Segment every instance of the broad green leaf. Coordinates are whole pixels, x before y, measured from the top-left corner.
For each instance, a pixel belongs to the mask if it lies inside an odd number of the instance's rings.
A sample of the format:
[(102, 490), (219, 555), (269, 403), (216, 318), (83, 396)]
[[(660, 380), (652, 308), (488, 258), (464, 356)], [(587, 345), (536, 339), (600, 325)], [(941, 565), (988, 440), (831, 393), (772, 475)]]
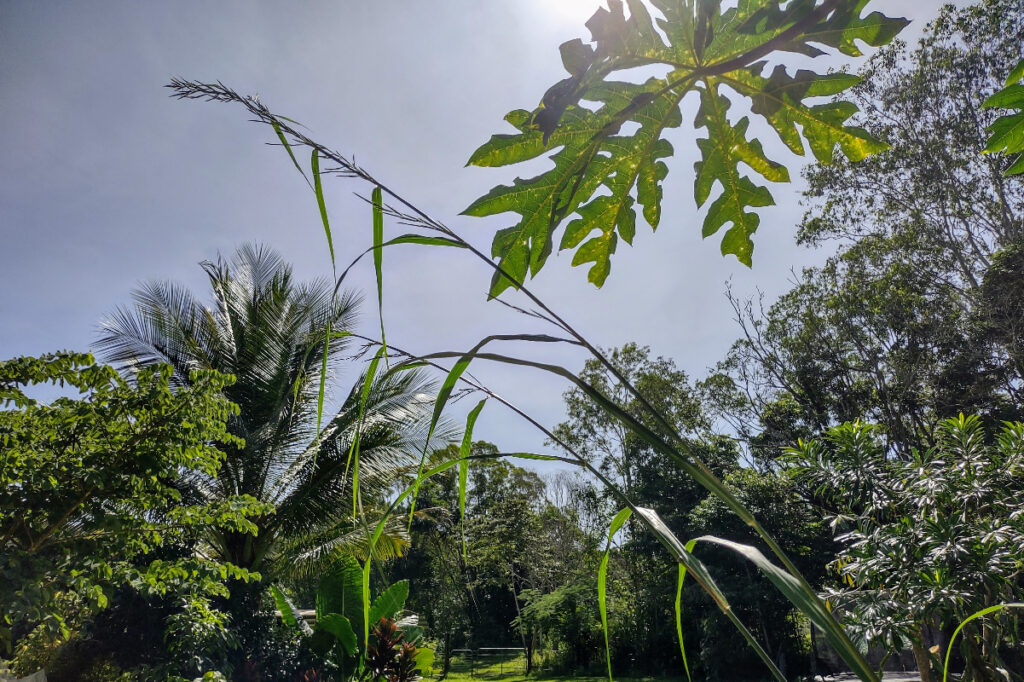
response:
[(465, 529), (465, 513), (468, 478), (469, 458), (471, 452), (473, 428), (478, 417), (486, 402), (484, 398), (468, 414), (462, 442), (460, 448), (460, 455), (458, 479), (458, 485), (460, 520), (460, 525), (462, 542), (463, 558), (467, 558), (467, 545)]
[(610, 524), (607, 543), (599, 568), (597, 584), (599, 607), (606, 652), (606, 659), (609, 682), (613, 680), (611, 664), (611, 659), (607, 612), (606, 587), (607, 570), (611, 548), (611, 544), (615, 535), (632, 514), (632, 509), (624, 508), (617, 513)]
[(283, 624), (298, 630), (300, 629), (297, 619), (292, 606), (286, 597), (277, 586), (272, 584), (269, 589), (274, 599), (277, 610), (280, 612)]
[[(495, 135), (470, 156), (471, 165), (497, 167), (525, 162), (547, 154), (552, 166), (538, 175), (496, 187), (470, 205), (464, 213), (475, 216), (516, 213), (515, 223), (496, 231), (491, 251), (499, 266), (490, 286), (491, 297), (536, 275), (552, 251), (559, 227), (565, 225), (559, 248), (574, 250), (572, 265), (589, 265), (588, 279), (598, 287), (606, 281), (619, 241), (633, 242), (639, 209), (652, 229), (660, 224), (663, 183), (669, 171), (664, 159), (674, 154), (665, 132), (682, 124), (681, 105), (686, 95), (699, 89), (705, 93), (696, 126), (708, 126), (708, 138), (700, 142), (707, 176), (702, 183), (722, 181), (723, 193), (711, 206), (704, 224), (705, 236), (728, 224), (721, 249), (750, 264), (753, 233), (760, 220), (752, 209), (773, 205), (770, 191), (736, 170), (741, 162), (774, 183), (789, 180), (785, 167), (765, 157), (758, 141), (747, 137), (748, 118), (732, 124), (725, 116), (729, 101), (718, 86), (727, 85), (732, 99), (746, 99), (755, 115), (774, 129), (792, 151), (802, 155), (805, 139), (818, 160), (831, 162), (836, 145), (853, 161), (887, 147), (861, 129), (845, 125), (856, 109), (848, 102), (808, 103), (808, 99), (834, 96), (857, 82), (857, 77), (843, 73), (820, 75), (803, 69), (790, 77), (781, 65), (767, 76), (764, 58), (781, 51), (813, 56), (825, 54), (820, 45), (851, 56), (860, 55), (859, 41), (875, 47), (887, 43), (909, 22), (875, 13), (863, 15), (868, 0), (797, 0), (784, 4), (767, 0), (740, 0), (731, 8), (716, 0), (650, 0), (659, 17), (641, 0), (610, 0), (586, 23), (591, 35), (589, 44), (577, 38), (561, 45), (562, 61), (569, 75), (548, 89), (536, 110), (514, 110), (504, 118), (518, 132)], [(637, 82), (615, 80), (617, 74), (641, 67), (662, 67), (664, 75)]]
[(383, 591), (373, 602), (369, 610), (369, 622), (374, 625), (382, 618), (394, 618), (397, 613), (404, 609), (409, 593), (409, 582), (404, 579), (393, 584)]
[(315, 628), (316, 631), (326, 632), (333, 636), (338, 642), (346, 653), (351, 656), (358, 654), (359, 650), (356, 634), (353, 629), (350, 620), (343, 615), (336, 613), (329, 613), (318, 619)]
[(329, 613), (338, 613), (347, 617), (355, 629), (362, 629), (362, 591), (361, 568), (358, 561), (353, 557), (342, 554), (321, 576), (316, 595), (316, 615), (318, 620)]
[(415, 669), (420, 671), (423, 677), (429, 675), (433, 666), (435, 658), (435, 652), (431, 649), (419, 647), (415, 656)]
[(1008, 156), (1016, 154), (1020, 154), (1005, 171), (1006, 176), (1024, 173), (1024, 84), (1019, 83), (1024, 76), (1024, 59), (1014, 69), (1007, 80), (1006, 87), (994, 94), (985, 101), (983, 106), (990, 108), (1004, 108), (1018, 111), (1000, 117), (988, 127), (989, 137), (984, 152), (989, 153), (998, 152)]
[(1022, 59), (1014, 68), (1009, 75), (1006, 81), (1007, 86), (1015, 84), (1024, 79), (1024, 59)]
[(762, 207), (775, 203), (766, 187), (754, 185), (748, 176), (742, 174), (738, 165), (741, 161), (771, 181), (784, 182), (790, 179), (785, 167), (767, 159), (758, 140), (749, 141), (745, 135), (750, 120), (744, 117), (732, 126), (726, 115), (730, 102), (718, 94), (714, 83), (708, 83), (701, 91), (701, 105), (696, 124), (708, 128), (709, 137), (697, 141), (703, 159), (695, 163), (695, 198), (699, 207), (708, 200), (716, 181), (723, 191), (712, 204), (704, 221), (703, 236), (707, 237), (715, 233), (726, 223), (733, 223), (722, 242), (722, 254), (732, 254), (749, 267), (754, 246), (750, 237), (757, 229), (760, 219), (758, 214), (746, 210), (751, 207)]

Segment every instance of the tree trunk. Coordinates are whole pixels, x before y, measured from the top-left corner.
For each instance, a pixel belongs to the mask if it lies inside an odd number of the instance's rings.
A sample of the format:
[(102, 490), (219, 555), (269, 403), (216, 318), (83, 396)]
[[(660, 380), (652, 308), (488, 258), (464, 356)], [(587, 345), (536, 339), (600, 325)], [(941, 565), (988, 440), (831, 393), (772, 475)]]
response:
[(452, 656), (451, 645), (451, 630), (446, 628), (444, 639), (444, 652), (442, 672), (440, 677), (442, 680), (446, 678), (449, 672), (450, 664)]
[(813, 622), (809, 622), (810, 646), (809, 655), (810, 671), (812, 679), (816, 678), (819, 674), (817, 662), (818, 655), (816, 638), (815, 635), (815, 628)]
[(932, 682), (930, 657), (926, 648), (922, 629), (920, 632), (920, 643), (916, 642), (912, 643), (912, 649), (920, 676), (921, 682)]

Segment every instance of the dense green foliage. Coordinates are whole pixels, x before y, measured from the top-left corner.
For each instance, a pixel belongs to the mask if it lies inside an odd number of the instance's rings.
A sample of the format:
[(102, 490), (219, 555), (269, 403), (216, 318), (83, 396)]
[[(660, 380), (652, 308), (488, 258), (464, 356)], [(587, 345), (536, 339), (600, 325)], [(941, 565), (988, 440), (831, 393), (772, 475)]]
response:
[[(211, 605), (211, 598), (227, 596), (226, 581), (253, 578), (244, 567), (203, 557), (198, 549), (210, 528), (250, 537), (258, 530), (253, 519), (270, 511), (251, 496), (231, 495), (213, 501), (196, 498), (180, 485), (182, 473), (216, 480), (225, 454), (211, 443), (243, 445), (226, 427), (238, 409), (221, 395), (232, 380), (214, 371), (192, 371), (188, 390), (171, 389), (172, 368), (158, 364), (125, 381), (111, 367), (95, 364), (90, 354), (59, 353), (38, 358), (18, 358), (0, 363), (0, 448), (0, 630), (8, 647), (16, 636), (28, 667), (48, 642), (64, 640), (92, 614), (108, 606), (120, 587), (170, 603), (164, 626), (176, 647), (201, 646), (204, 626), (213, 636), (225, 626), (225, 616)], [(59, 385), (72, 393), (47, 402), (31, 397), (31, 388), (41, 384)], [(182, 661), (181, 669), (190, 670), (189, 661)]]
[[(1021, 597), (1018, 572), (1024, 560), (1024, 524), (1019, 497), (1024, 484), (1024, 423), (1007, 424), (990, 442), (978, 417), (960, 417), (939, 423), (935, 445), (926, 451), (914, 451), (906, 461), (889, 458), (877, 428), (860, 423), (846, 424), (827, 430), (822, 440), (807, 441), (787, 454), (788, 467), (837, 532), (842, 548), (832, 563), (845, 585), (828, 590), (830, 602), (845, 612), (847, 626), (864, 641), (896, 652), (910, 642), (921, 666), (928, 667), (926, 627), (949, 630), (978, 610)], [(970, 627), (961, 641), (969, 679), (982, 680), (998, 676), (997, 668), (1016, 669), (1022, 659), (1019, 653), (1001, 645), (1006, 632), (997, 621)], [(1001, 660), (1009, 652), (1012, 666)]]

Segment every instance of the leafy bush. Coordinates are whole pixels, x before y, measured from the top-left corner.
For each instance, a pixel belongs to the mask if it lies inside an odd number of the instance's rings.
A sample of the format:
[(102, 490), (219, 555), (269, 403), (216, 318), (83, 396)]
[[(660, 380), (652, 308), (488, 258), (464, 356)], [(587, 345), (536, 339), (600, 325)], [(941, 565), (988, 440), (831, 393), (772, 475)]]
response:
[[(53, 641), (65, 640), (93, 614), (107, 606), (116, 587), (129, 587), (151, 597), (172, 596), (201, 621), (218, 630), (224, 622), (209, 600), (227, 596), (226, 579), (249, 581), (254, 575), (230, 563), (205, 560), (194, 553), (202, 529), (213, 527), (248, 535), (255, 531), (252, 517), (268, 510), (249, 496), (233, 496), (211, 502), (187, 499), (178, 486), (182, 473), (215, 477), (224, 456), (211, 442), (241, 443), (227, 432), (226, 422), (238, 411), (221, 393), (232, 379), (212, 371), (193, 373), (188, 389), (173, 390), (169, 366), (156, 366), (139, 373), (131, 383), (121, 378), (111, 367), (95, 364), (91, 355), (62, 352), (37, 358), (22, 357), (0, 363), (0, 399), (8, 409), (0, 411), (0, 621), (0, 635), (8, 646), (34, 632)], [(49, 382), (79, 392), (79, 397), (59, 397), (47, 404), (29, 396), (28, 388)]]
[[(990, 441), (978, 417), (961, 417), (941, 422), (935, 447), (915, 452), (907, 461), (891, 458), (877, 426), (851, 422), (830, 429), (823, 438), (802, 443), (787, 455), (794, 476), (826, 513), (843, 547), (832, 565), (845, 585), (828, 591), (827, 600), (845, 613), (849, 630), (862, 641), (896, 651), (910, 643), (924, 672), (929, 666), (927, 627), (936, 622), (940, 629), (950, 629), (977, 611), (1022, 596), (1017, 572), (1024, 561), (1024, 517), (1018, 497), (1024, 483), (1024, 423), (1006, 424)], [(983, 628), (977, 621), (967, 628), (961, 646), (969, 679), (990, 679), (998, 667), (1007, 667), (1001, 662), (1002, 629), (991, 621)]]

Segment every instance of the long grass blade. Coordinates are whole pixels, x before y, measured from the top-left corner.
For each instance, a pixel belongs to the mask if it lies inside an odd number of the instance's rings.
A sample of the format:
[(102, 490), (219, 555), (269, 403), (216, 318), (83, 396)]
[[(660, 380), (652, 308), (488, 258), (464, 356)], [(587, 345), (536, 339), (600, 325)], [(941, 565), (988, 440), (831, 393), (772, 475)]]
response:
[[(276, 121), (272, 121), (271, 125), (281, 143), (288, 154), (293, 164), (307, 182), (308, 183), (308, 178), (296, 158), (291, 146), (287, 140), (280, 126)], [(283, 119), (285, 117), (279, 117)]]
[[(691, 541), (691, 545), (701, 541), (726, 548), (743, 557), (755, 565), (783, 595), (823, 631), (829, 644), (842, 654), (842, 648), (847, 640), (844, 633), (842, 639), (838, 638), (834, 628), (829, 627), (830, 623), (834, 622), (827, 608), (816, 595), (807, 595), (798, 579), (789, 572), (773, 563), (756, 547), (713, 536), (703, 536)], [(858, 669), (851, 661), (847, 661), (855, 673), (866, 679), (875, 674), (866, 664)]]
[[(444, 381), (435, 399), (432, 415), (418, 470), (409, 516), (408, 524), (410, 528), (414, 517), (416, 501), (418, 495), (419, 483), (425, 463), (431, 438), (445, 406), (450, 398), (456, 384), (464, 373), (473, 359), (485, 345), (494, 341), (519, 340), (525, 340), (541, 342), (567, 342), (569, 340), (543, 335), (514, 334), (516, 335), (492, 335), (483, 339), (467, 353), (457, 355), (458, 359), (446, 376)], [(404, 362), (396, 365), (396, 369), (402, 368), (409, 363)], [(415, 358), (411, 361), (420, 361), (429, 355), (422, 358)], [(446, 354), (445, 357), (455, 357), (456, 354)]]
[(950, 639), (945, 658), (943, 670), (943, 682), (947, 682), (948, 676), (950, 657), (957, 637), (964, 626), (973, 620), (1006, 609), (1024, 609), (1024, 603), (1003, 603), (982, 609), (971, 615), (958, 625), (954, 631)]
[(444, 237), (434, 237), (412, 234), (405, 234), (382, 243), (380, 247), (403, 244), (411, 244), (463, 248), (468, 248), (467, 244), (457, 240)]
[[(332, 327), (330, 318), (328, 316), (325, 333), (324, 344), (319, 382), (317, 401), (316, 428), (315, 432), (318, 438), (321, 432), (324, 397), (325, 392), (329, 353), (330, 340), (332, 336)], [(315, 467), (317, 453), (314, 451), (313, 467)]]
[(363, 620), (363, 634), (364, 652), (368, 651), (369, 641), (370, 616), (371, 604), (369, 582), (372, 559), (372, 547), (362, 568), (362, 598)]
[(688, 681), (693, 682), (688, 664), (682, 629), (682, 591), (686, 570), (685, 566), (680, 562), (678, 566), (677, 587), (674, 607), (677, 638), (679, 643), (681, 655), (686, 675)]
[(352, 481), (353, 519), (358, 513), (359, 489), (359, 459), (363, 424), (365, 413), (365, 408), (369, 400), (370, 393), (378, 371), (380, 360), (386, 352), (385, 347), (381, 346), (375, 354), (369, 365), (361, 390), (359, 407), (355, 429), (347, 458), (345, 474), (343, 480), (347, 479), (350, 466), (352, 467), (353, 475)]
[(670, 551), (685, 570), (681, 571), (684, 579), (687, 571), (693, 574), (695, 579), (716, 604), (722, 612), (733, 624), (769, 670), (777, 682), (787, 682), (785, 677), (749, 630), (734, 612), (725, 595), (717, 585), (704, 564), (693, 555), (692, 551), (697, 541), (693, 540), (684, 546), (653, 509), (637, 508), (637, 512), (649, 529), (653, 531), (661, 543)]
[(378, 297), (378, 307), (382, 346), (385, 350), (385, 360), (387, 364), (387, 347), (383, 314), (382, 260), (383, 252), (383, 203), (381, 186), (377, 186), (373, 189), (371, 197), (372, 206), (373, 255)]
[(314, 178), (314, 187), (319, 210), (325, 232), (331, 258), (332, 268), (335, 266), (335, 252), (333, 246), (333, 241), (328, 216), (323, 192), (319, 166), (319, 155), (318, 150), (314, 148), (312, 151), (311, 160), (312, 173)]
[[(314, 180), (314, 189), (330, 252), (332, 271), (336, 269), (334, 248), (322, 187), (319, 165), (319, 155), (318, 150), (314, 148), (311, 155), (311, 167)], [(326, 383), (327, 367), (331, 335), (331, 320), (329, 316), (327, 323), (326, 333), (318, 392), (317, 407), (316, 432), (319, 436), (322, 422), (323, 405)]]
[(459, 486), (459, 499), (460, 519), (463, 559), (467, 559), (467, 545), (465, 527), (467, 485), (468, 485), (469, 456), (471, 452), (473, 427), (480, 413), (486, 402), (485, 398), (479, 402), (468, 415), (460, 451), (459, 474), (458, 478)]
[(606, 548), (599, 567), (597, 588), (600, 614), (605, 646), (607, 670), (609, 682), (613, 679), (612, 673), (607, 611), (606, 584), (607, 570), (611, 548), (611, 544), (615, 535), (632, 514), (632, 509), (624, 508), (617, 513), (610, 524)]

